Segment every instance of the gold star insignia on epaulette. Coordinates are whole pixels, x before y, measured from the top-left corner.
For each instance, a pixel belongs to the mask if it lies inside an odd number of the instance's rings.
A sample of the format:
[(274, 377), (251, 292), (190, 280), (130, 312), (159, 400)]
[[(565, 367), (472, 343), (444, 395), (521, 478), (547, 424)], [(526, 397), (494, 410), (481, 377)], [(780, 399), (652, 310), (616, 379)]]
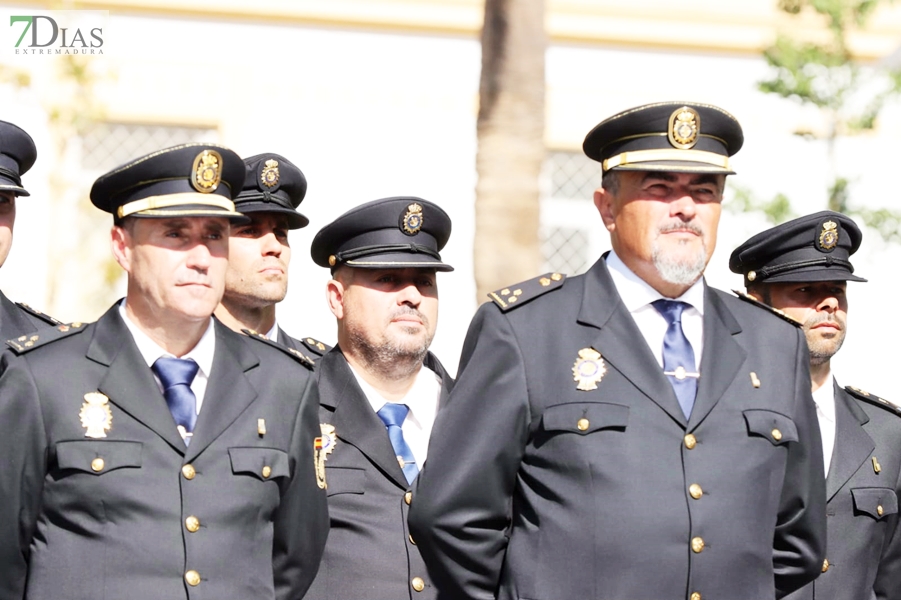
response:
[(893, 402), (861, 389), (853, 386), (846, 386), (845, 389), (847, 391), (857, 398), (887, 409), (901, 416), (901, 407)]
[(533, 299), (545, 293), (558, 288), (562, 286), (565, 275), (558, 273), (548, 273), (541, 276), (520, 283), (513, 287), (506, 287), (489, 293), (488, 296), (504, 311)]
[(733, 289), (733, 293), (739, 298), (745, 301), (768, 311), (787, 322), (798, 327), (804, 325), (780, 309), (775, 308), (760, 301), (754, 297), (744, 292)]

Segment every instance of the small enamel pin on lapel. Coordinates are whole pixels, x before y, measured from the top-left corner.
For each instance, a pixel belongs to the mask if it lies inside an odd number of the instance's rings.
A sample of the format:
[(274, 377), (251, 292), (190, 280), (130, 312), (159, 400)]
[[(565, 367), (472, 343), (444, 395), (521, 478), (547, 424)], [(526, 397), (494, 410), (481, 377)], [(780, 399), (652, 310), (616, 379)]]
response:
[(881, 471), (881, 466), (875, 456), (874, 455), (871, 459), (874, 472), (878, 475)]
[(108, 402), (108, 397), (98, 391), (84, 394), (84, 402), (79, 413), (82, 426), (86, 428), (85, 437), (97, 439), (107, 437), (106, 432), (111, 429), (112, 415)]
[(756, 372), (751, 371), (753, 372), (750, 372), (750, 379), (753, 387), (756, 388), (760, 388), (761, 383), (756, 373)]
[(261, 438), (265, 436), (266, 432), (266, 426), (265, 419), (261, 418), (258, 418), (257, 423), (257, 433)]

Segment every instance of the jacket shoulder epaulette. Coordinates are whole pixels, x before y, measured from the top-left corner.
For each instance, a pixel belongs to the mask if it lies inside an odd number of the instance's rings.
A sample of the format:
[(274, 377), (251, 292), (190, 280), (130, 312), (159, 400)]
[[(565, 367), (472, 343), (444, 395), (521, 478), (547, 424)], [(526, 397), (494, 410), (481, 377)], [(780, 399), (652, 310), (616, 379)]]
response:
[(778, 309), (761, 302), (752, 296), (744, 292), (732, 289), (733, 293), (740, 299), (752, 304), (773, 314), (785, 321), (797, 327), (801, 327), (803, 324)]
[(545, 274), (523, 282), (491, 292), (488, 295), (500, 308), (504, 312), (508, 311), (548, 292), (559, 288), (563, 285), (566, 275), (554, 272)]
[(310, 352), (318, 357), (320, 357), (332, 349), (332, 346), (326, 344), (311, 337), (304, 337), (299, 340)]
[(256, 331), (244, 328), (240, 331), (250, 338), (257, 340), (277, 349), (293, 358), (298, 362), (302, 364), (310, 370), (314, 369), (315, 363), (313, 359), (298, 351), (271, 340), (267, 336)]
[(37, 310), (25, 303), (21, 302), (14, 303), (22, 310), (40, 320), (50, 325), (57, 326), (63, 324), (62, 322), (49, 315), (48, 315)]
[(845, 390), (854, 397), (858, 399), (874, 405), (879, 406), (896, 414), (897, 415), (901, 416), (901, 407), (895, 403), (875, 395), (856, 387), (850, 386), (845, 386)]
[(77, 322), (69, 324), (60, 324), (55, 327), (48, 327), (31, 334), (24, 335), (6, 341), (7, 346), (13, 350), (17, 355), (20, 355), (57, 340), (65, 338), (78, 333), (84, 330), (84, 324)]

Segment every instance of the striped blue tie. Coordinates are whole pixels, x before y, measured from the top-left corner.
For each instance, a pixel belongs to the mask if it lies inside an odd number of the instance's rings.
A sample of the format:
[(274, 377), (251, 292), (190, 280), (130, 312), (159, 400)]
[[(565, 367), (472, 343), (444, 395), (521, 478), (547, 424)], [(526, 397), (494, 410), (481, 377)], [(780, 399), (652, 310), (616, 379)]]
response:
[(408, 482), (412, 483), (419, 471), (411, 450), (404, 439), (401, 427), (408, 413), (409, 409), (405, 404), (387, 403), (376, 413), (386, 425), (389, 438), (399, 463)]
[(681, 322), (682, 311), (691, 305), (678, 301), (660, 299), (652, 303), (653, 307), (667, 320), (668, 327), (664, 337), (663, 344), (664, 373), (668, 378), (673, 388), (686, 419), (690, 417), (697, 391), (697, 380), (699, 376), (696, 370), (694, 354), (691, 344), (684, 334)]

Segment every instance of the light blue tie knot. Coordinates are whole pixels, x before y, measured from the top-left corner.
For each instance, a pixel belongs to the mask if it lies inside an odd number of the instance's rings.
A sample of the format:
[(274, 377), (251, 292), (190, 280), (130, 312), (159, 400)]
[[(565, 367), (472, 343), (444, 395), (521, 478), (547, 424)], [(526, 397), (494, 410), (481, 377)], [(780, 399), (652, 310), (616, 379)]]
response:
[(389, 438), (396, 456), (408, 483), (412, 483), (419, 471), (412, 452), (403, 437), (402, 425), (409, 411), (408, 405), (394, 403), (387, 403), (376, 413), (386, 426)]

